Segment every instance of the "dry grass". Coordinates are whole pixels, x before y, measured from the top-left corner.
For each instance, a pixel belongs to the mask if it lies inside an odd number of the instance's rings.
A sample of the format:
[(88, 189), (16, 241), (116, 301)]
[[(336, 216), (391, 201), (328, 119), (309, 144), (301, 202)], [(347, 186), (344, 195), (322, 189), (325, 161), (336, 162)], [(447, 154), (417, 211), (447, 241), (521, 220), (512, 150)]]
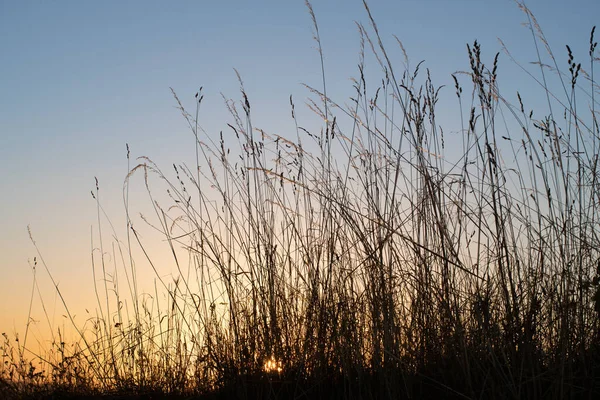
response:
[[(324, 88), (309, 88), (314, 97), (308, 104), (324, 123), (321, 131), (306, 130), (296, 119), (294, 101), (289, 99), (297, 137), (274, 136), (253, 127), (250, 101), (240, 78), (241, 102), (227, 101), (233, 121), (215, 142), (202, 132), (198, 118), (203, 94), (198, 91), (195, 115), (188, 114), (175, 94), (175, 98), (194, 136), (197, 166), (176, 165), (170, 177), (144, 156), (125, 179), (128, 238), (118, 246), (126, 284), (119, 288), (101, 258), (93, 271), (105, 279), (96, 289), (98, 314), (87, 327), (76, 327), (80, 340), (67, 346), (57, 333), (52, 351), (30, 363), (21, 344), (4, 336), (0, 390), (10, 398), (51, 395), (155, 395), (257, 398), (592, 398), (600, 394), (600, 242), (599, 129), (595, 105), (598, 85), (594, 79), (595, 43), (592, 29), (589, 64), (581, 66), (568, 48), (568, 73), (563, 74), (533, 15), (521, 4), (530, 22), (533, 41), (544, 45), (547, 54), (537, 55), (541, 78), (536, 78), (547, 97), (549, 110), (530, 112), (518, 93), (518, 105), (511, 104), (498, 89), (499, 54), (488, 65), (477, 41), (468, 47), (470, 70), (453, 75), (464, 126), (460, 134), (449, 137), (435, 121), (439, 91), (422, 65), (399, 72), (391, 61), (366, 4), (370, 27), (359, 25), (363, 48), (353, 101), (345, 107), (328, 98)], [(155, 268), (128, 207), (129, 184), (141, 176), (156, 213), (149, 226), (162, 235), (180, 277), (168, 283), (158, 274), (152, 298), (139, 293), (132, 247), (141, 249)], [(377, 87), (368, 87), (364, 73), (364, 48), (374, 52), (384, 75)], [(551, 92), (547, 81), (552, 78), (563, 84), (564, 96)], [(317, 20), (309, 6), (319, 51), (322, 56)], [(166, 204), (155, 200), (155, 193), (169, 194)], [(166, 292), (168, 304), (160, 304), (159, 292)], [(542, 61), (547, 55), (554, 65)]]

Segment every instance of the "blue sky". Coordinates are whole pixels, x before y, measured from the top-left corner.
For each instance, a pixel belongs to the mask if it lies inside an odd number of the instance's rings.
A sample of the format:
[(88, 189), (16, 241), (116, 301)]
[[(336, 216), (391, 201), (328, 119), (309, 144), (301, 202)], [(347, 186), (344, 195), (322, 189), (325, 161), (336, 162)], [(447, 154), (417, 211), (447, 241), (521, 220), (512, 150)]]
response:
[[(201, 124), (208, 133), (218, 134), (230, 121), (220, 93), (238, 100), (239, 88), (233, 68), (239, 70), (253, 106), (255, 126), (284, 135), (293, 128), (289, 116), (289, 95), (293, 95), (299, 109), (309, 93), (300, 83), (320, 86), (321, 76), (319, 60), (312, 37), (312, 24), (303, 0), (240, 1), (25, 1), (0, 1), (0, 259), (0, 331), (11, 331), (25, 323), (32, 275), (27, 261), (36, 255), (26, 232), (29, 224), (51, 270), (70, 301), (93, 298), (83, 295), (90, 287), (90, 228), (95, 225), (96, 206), (90, 194), (96, 176), (100, 181), (103, 205), (115, 223), (123, 225), (122, 183), (127, 171), (125, 144), (130, 144), (133, 156), (147, 155), (164, 167), (193, 159), (193, 140), (171, 94), (171, 86), (186, 105), (193, 107), (193, 96), (200, 85), (204, 87), (205, 100), (201, 112)], [(500, 48), (498, 36), (528, 69), (535, 56), (530, 33), (521, 24), (526, 17), (511, 0), (384, 0), (369, 2), (383, 37), (398, 62), (402, 61), (391, 34), (402, 40), (413, 65), (424, 59), (437, 85), (448, 85), (447, 93), (454, 94), (450, 73), (468, 68), (466, 44), (478, 39), (489, 62)], [(324, 50), (329, 96), (343, 103), (352, 93), (351, 77), (357, 75), (359, 37), (354, 21), (369, 22), (360, 0), (313, 1)], [(566, 67), (565, 44), (570, 44), (579, 60), (586, 63), (590, 29), (600, 22), (600, 2), (593, 0), (530, 0), (526, 4), (534, 12), (557, 56)], [(501, 54), (499, 74), (509, 93), (518, 89), (527, 94), (536, 85), (505, 56)], [(444, 112), (452, 125), (455, 109)], [(302, 108), (302, 116), (310, 119), (310, 112)], [(372, 72), (378, 72), (377, 65), (371, 63)]]

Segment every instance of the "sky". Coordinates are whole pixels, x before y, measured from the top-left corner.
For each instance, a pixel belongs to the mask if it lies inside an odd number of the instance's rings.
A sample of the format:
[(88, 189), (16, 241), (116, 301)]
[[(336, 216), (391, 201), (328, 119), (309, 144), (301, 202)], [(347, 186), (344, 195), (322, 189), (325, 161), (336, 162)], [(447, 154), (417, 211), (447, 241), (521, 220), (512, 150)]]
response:
[[(155, 1), (0, 1), (0, 332), (21, 332), (26, 323), (33, 282), (32, 262), (37, 253), (28, 235), (28, 225), (43, 256), (66, 301), (75, 307), (93, 307), (91, 251), (98, 224), (96, 203), (90, 194), (98, 178), (103, 208), (120, 230), (125, 225), (122, 189), (127, 170), (126, 143), (134, 156), (147, 156), (166, 169), (174, 163), (189, 162), (194, 158), (193, 137), (171, 93), (171, 87), (187, 107), (194, 108), (194, 95), (201, 85), (205, 96), (199, 120), (206, 133), (216, 135), (231, 122), (222, 97), (239, 99), (239, 85), (233, 68), (240, 72), (253, 108), (253, 125), (284, 136), (294, 133), (288, 98), (293, 95), (302, 118), (311, 118), (311, 112), (301, 106), (310, 94), (301, 83), (321, 87), (321, 67), (312, 32), (312, 23), (303, 0)], [(521, 24), (527, 19), (512, 0), (370, 0), (370, 7), (387, 47), (395, 48), (394, 34), (403, 42), (413, 66), (423, 59), (437, 85), (448, 85), (447, 94), (454, 94), (451, 72), (469, 69), (466, 44), (478, 40), (489, 63), (500, 49), (499, 37), (528, 70), (536, 57), (530, 32)], [(313, 5), (322, 42), (328, 94), (343, 104), (352, 94), (351, 77), (357, 76), (359, 37), (355, 22), (369, 23), (361, 0), (314, 0)], [(557, 55), (566, 67), (566, 43), (573, 48), (576, 58), (586, 61), (590, 29), (600, 22), (600, 3), (596, 0), (530, 0), (525, 3), (532, 10)], [(531, 79), (505, 56), (500, 56), (499, 80), (527, 94), (534, 92)], [(38, 266), (37, 277), (48, 312), (58, 318), (64, 313), (44, 269)], [(41, 301), (35, 294), (32, 310), (36, 320), (41, 319)], [(456, 110), (448, 109), (445, 118), (455, 124)], [(397, 63), (402, 61), (399, 51), (394, 51)]]

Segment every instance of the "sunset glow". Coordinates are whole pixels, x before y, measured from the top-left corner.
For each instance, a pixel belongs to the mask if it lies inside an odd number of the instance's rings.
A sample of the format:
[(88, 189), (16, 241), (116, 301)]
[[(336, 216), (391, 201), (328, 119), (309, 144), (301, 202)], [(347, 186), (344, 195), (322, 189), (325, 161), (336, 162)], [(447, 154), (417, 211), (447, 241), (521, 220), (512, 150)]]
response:
[(264, 365), (264, 371), (268, 373), (272, 373), (277, 372), (275, 373), (280, 373), (283, 371), (281, 362), (276, 360), (274, 357), (272, 357), (266, 361)]

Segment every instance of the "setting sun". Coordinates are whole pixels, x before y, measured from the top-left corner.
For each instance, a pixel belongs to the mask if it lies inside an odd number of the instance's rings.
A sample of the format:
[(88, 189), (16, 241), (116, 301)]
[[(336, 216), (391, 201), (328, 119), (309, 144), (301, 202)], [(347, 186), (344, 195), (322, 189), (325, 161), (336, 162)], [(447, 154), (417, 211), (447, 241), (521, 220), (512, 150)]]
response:
[(282, 368), (282, 364), (279, 360), (278, 362), (274, 357), (272, 357), (266, 361), (263, 368), (265, 372), (270, 373), (275, 373), (273, 372), (281, 373), (283, 369)]

